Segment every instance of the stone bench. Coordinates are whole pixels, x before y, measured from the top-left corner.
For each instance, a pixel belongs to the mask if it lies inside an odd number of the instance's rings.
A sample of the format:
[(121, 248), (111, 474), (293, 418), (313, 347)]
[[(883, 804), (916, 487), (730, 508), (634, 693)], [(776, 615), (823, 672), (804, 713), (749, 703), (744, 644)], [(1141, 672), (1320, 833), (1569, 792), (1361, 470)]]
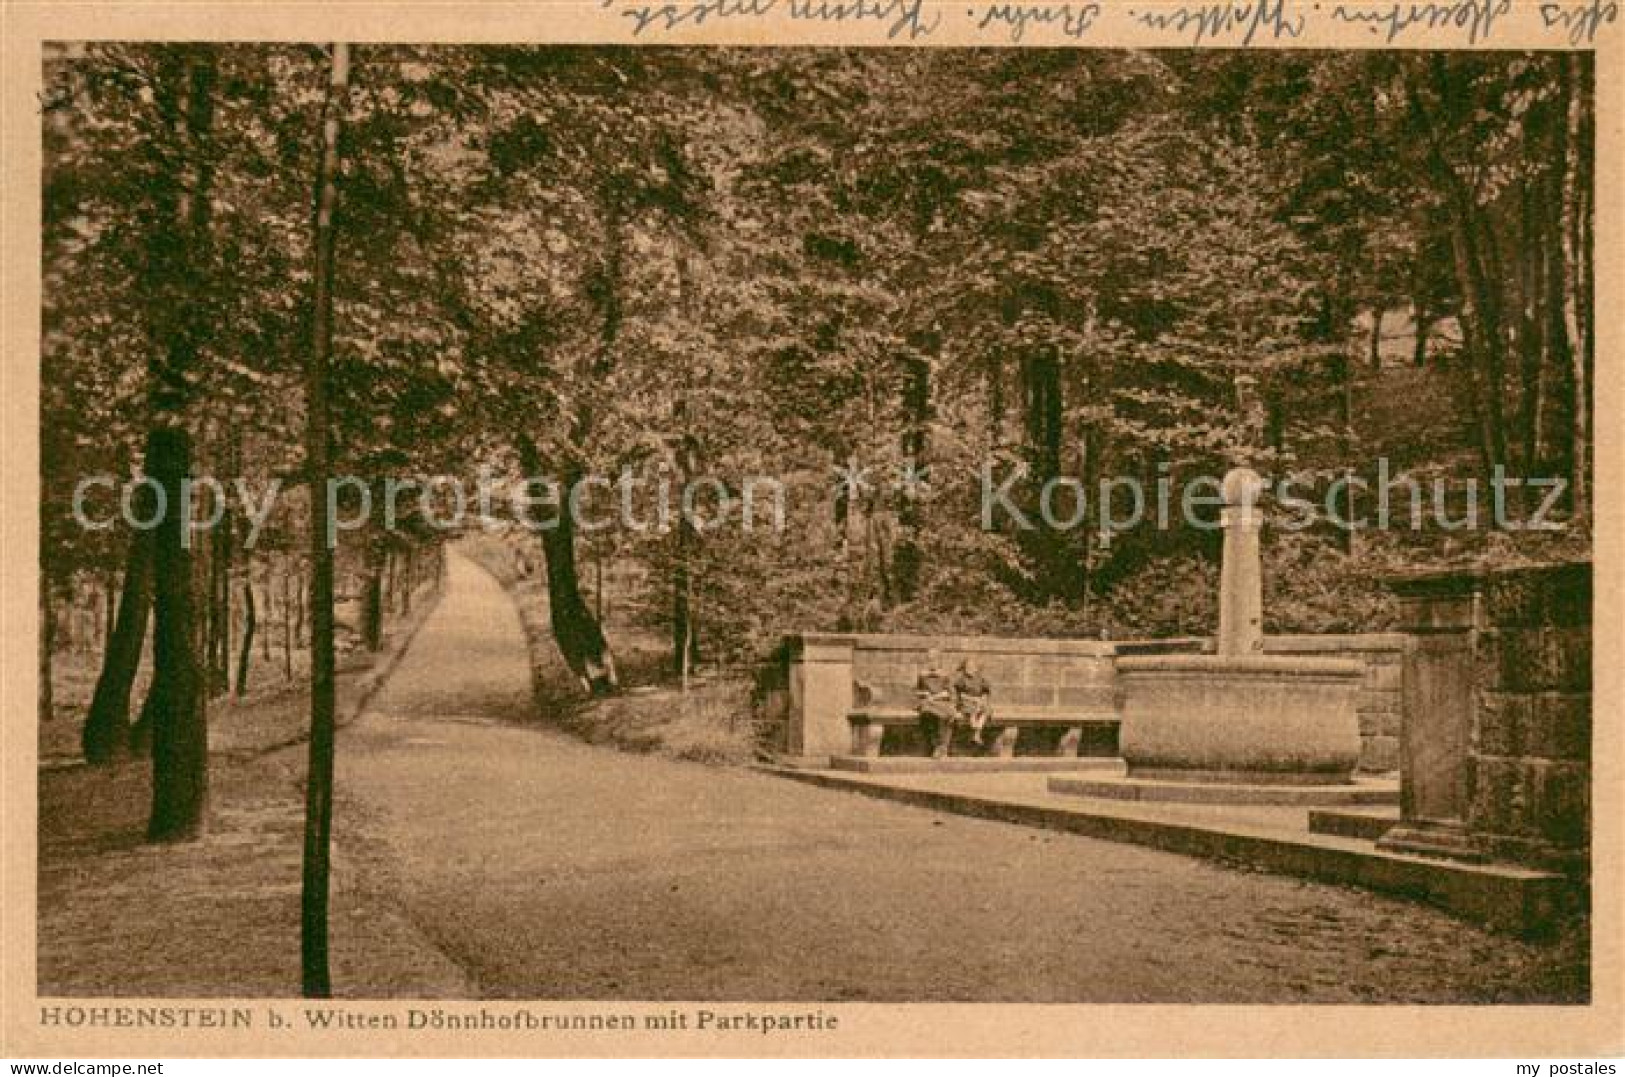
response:
[[(1086, 729), (1091, 727), (1110, 732), (1113, 736), (1121, 720), (1108, 704), (1105, 710), (1087, 711), (1082, 709), (1057, 711), (1046, 707), (995, 707), (987, 728), (999, 731), (992, 745), (993, 754), (1000, 757), (1014, 757), (1020, 730), (1034, 728), (1057, 728), (1063, 732), (1054, 752), (1061, 757), (1077, 756)], [(848, 714), (853, 727), (853, 754), (876, 758), (880, 755), (885, 729), (895, 727), (913, 728), (919, 724), (918, 710), (911, 706), (885, 705), (861, 705)]]
[(1114, 735), (1119, 719), (1115, 698), (1114, 645), (1099, 641), (841, 634), (807, 634), (791, 640), (789, 698), (793, 718), (788, 727), (788, 753), (799, 757), (879, 756), (887, 729), (910, 729), (918, 727), (915, 687), (929, 651), (937, 650), (943, 670), (952, 673), (964, 657), (974, 659), (993, 690), (990, 729), (998, 731), (992, 752), (1007, 757), (1015, 754), (1022, 729), (1055, 729), (1060, 734), (1052, 753), (1075, 756), (1087, 730)]

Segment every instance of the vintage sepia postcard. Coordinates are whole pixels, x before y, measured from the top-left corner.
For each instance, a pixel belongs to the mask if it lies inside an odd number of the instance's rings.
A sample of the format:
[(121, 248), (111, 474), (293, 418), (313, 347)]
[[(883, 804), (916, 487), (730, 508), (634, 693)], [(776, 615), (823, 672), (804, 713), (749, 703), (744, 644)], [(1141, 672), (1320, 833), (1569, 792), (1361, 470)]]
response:
[(4, 8), (3, 812), (0, 1054), (9, 1058), (394, 1056), (1494, 1056), (1587, 1061), (1625, 1051), (1621, 969), (1621, 325), (1621, 58), (1619, 5), (1605, 0), (999, 2), (924, 0), (538, 0), (528, 3), (8, 3)]

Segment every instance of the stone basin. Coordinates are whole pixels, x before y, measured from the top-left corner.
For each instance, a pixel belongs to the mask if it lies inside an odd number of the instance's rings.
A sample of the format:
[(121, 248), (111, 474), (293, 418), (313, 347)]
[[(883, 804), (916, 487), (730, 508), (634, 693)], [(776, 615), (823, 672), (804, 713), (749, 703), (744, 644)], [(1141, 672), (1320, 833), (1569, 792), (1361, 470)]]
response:
[(1117, 669), (1122, 702), (1121, 749), (1130, 779), (1260, 784), (1321, 785), (1351, 783), (1361, 750), (1357, 705), (1363, 670), (1359, 661), (1293, 656), (1165, 655), (1119, 658)]

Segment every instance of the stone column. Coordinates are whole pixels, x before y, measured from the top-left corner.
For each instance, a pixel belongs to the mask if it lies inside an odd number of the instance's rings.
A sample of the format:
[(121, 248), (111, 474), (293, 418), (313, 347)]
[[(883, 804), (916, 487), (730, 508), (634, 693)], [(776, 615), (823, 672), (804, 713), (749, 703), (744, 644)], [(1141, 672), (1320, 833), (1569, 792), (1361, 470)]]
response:
[(1221, 522), (1225, 532), (1221, 573), (1219, 626), (1216, 653), (1221, 656), (1240, 656), (1261, 654), (1263, 648), (1260, 537), (1262, 514), (1257, 504), (1264, 485), (1262, 478), (1253, 470), (1244, 467), (1231, 470), (1224, 478)]
[(1409, 576), (1388, 583), (1400, 602), (1400, 628), (1411, 637), (1402, 675), (1401, 776), (1401, 822), (1381, 838), (1378, 845), (1391, 850), (1467, 859), (1482, 859), (1482, 855), (1467, 833), (1466, 816), (1469, 797), (1470, 749), (1475, 712), (1473, 658), (1480, 611), (1479, 582), (1475, 575), (1446, 573)]
[(1378, 844), (1397, 850), (1513, 862), (1532, 868), (1584, 875), (1589, 869), (1591, 766), (1591, 566), (1584, 563), (1411, 577), (1393, 582), (1413, 645), (1406, 661), (1402, 755), (1402, 820)]
[(793, 639), (789, 680), (790, 700), (787, 746), (789, 755), (826, 759), (831, 756), (849, 754), (852, 750), (852, 729), (849, 716), (853, 706), (853, 659), (855, 641), (851, 636), (807, 635)]

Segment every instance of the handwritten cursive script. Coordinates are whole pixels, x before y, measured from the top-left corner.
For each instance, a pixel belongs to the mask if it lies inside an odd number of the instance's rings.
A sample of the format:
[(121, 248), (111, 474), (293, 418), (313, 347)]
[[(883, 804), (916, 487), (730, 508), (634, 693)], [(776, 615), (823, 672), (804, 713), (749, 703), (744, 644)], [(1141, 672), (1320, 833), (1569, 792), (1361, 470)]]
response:
[(1413, 29), (1443, 29), (1452, 28), (1466, 31), (1466, 43), (1475, 44), (1490, 37), (1497, 19), (1510, 13), (1513, 0), (1458, 0), (1444, 3), (1395, 3), (1364, 5), (1338, 4), (1332, 13), (1332, 19), (1346, 23), (1366, 25), (1371, 33), (1385, 36), (1386, 42), (1393, 42)]
[(1228, 38), (1242, 45), (1251, 45), (1260, 34), (1267, 34), (1271, 39), (1296, 38), (1301, 35), (1305, 21), (1302, 15), (1288, 17), (1284, 0), (1251, 0), (1251, 2), (1230, 2), (1175, 6), (1167, 10), (1129, 11), (1130, 17), (1150, 28), (1182, 37), (1189, 35), (1194, 46), (1211, 39)]
[(1567, 29), (1567, 42), (1572, 45), (1593, 44), (1601, 27), (1616, 22), (1619, 16), (1618, 4), (1609, 0), (1584, 0), (1578, 3), (1542, 3), (1539, 9), (1544, 25), (1549, 28), (1559, 25)]
[(1058, 29), (1061, 35), (1074, 40), (1082, 37), (1092, 28), (1101, 13), (1100, 3), (1075, 4), (1025, 4), (1003, 3), (990, 5), (982, 11), (977, 27), (978, 31), (985, 31), (992, 27), (1005, 27), (1011, 43), (1023, 41), (1029, 26)]
[(848, 22), (867, 21), (887, 24), (887, 38), (894, 40), (906, 32), (910, 41), (930, 36), (940, 24), (942, 17), (940, 13), (929, 19), (924, 16), (924, 0), (788, 0), (791, 18), (828, 22)]
[(652, 28), (661, 31), (672, 31), (684, 26), (699, 26), (712, 19), (720, 20), (759, 17), (768, 13), (777, 5), (778, 0), (682, 0), (678, 2), (627, 3), (622, 0), (602, 0), (602, 8), (619, 8), (619, 14), (633, 22), (633, 35), (637, 36)]

